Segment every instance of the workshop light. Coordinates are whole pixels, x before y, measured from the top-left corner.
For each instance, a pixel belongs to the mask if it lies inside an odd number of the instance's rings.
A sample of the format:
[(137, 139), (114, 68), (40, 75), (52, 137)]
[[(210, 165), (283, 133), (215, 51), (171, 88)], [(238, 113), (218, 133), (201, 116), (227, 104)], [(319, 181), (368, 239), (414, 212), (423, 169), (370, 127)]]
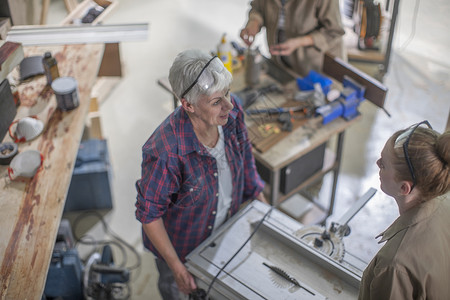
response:
[(139, 41), (146, 40), (148, 35), (148, 23), (138, 23), (134, 24), (122, 24), (100, 25), (55, 26), (13, 26), (6, 37), (6, 41), (16, 42), (21, 43), (25, 46), (57, 44), (104, 43), (111, 43), (133, 41)]

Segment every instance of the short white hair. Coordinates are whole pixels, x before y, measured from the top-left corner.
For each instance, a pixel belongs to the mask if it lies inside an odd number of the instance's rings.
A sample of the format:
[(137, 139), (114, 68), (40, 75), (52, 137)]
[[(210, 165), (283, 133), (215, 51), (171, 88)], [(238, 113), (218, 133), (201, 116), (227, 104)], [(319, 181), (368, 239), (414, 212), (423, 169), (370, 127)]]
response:
[[(232, 74), (224, 67), (222, 62), (218, 58), (214, 59), (215, 67), (205, 67), (214, 57), (198, 49), (189, 49), (178, 54), (173, 63), (169, 73), (169, 81), (175, 95), (180, 99), (182, 98), (184, 93), (184, 97), (189, 103), (194, 104), (201, 95), (210, 95), (218, 91), (221, 91), (229, 87), (232, 81)], [(196, 81), (202, 72), (202, 77), (206, 77), (210, 79), (211, 83), (206, 89), (202, 89), (197, 83), (186, 93), (187, 89)]]

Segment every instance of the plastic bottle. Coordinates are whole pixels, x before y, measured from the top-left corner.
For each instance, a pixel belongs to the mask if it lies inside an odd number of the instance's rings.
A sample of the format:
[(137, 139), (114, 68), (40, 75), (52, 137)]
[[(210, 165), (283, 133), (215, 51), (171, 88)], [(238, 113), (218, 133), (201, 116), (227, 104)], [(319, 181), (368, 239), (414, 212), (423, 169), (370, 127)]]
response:
[(52, 56), (50, 52), (45, 52), (43, 59), (43, 62), (44, 70), (47, 80), (47, 81), (50, 86), (53, 81), (54, 80), (59, 77), (59, 72), (56, 59)]
[(226, 69), (232, 73), (232, 46), (226, 40), (226, 34), (223, 34), (221, 41), (221, 42), (217, 47), (218, 53), (218, 57), (220, 58), (224, 65)]

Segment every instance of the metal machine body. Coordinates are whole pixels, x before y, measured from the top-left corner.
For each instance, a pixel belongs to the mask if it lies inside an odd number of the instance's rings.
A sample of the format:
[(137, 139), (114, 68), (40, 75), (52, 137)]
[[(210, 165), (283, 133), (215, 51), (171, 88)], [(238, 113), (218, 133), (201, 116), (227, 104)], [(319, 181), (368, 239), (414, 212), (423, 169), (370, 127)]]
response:
[[(305, 226), (278, 210), (258, 201), (254, 201), (229, 220), (198, 247), (188, 255), (186, 265), (189, 271), (195, 276), (198, 287), (207, 291), (211, 282), (214, 282), (207, 297), (214, 299), (357, 299), (361, 277), (366, 264), (348, 251), (343, 251), (342, 258), (336, 259), (310, 245), (298, 234)], [(268, 214), (252, 238), (245, 245), (245, 242), (266, 213)], [(242, 250), (235, 254), (244, 243)]]

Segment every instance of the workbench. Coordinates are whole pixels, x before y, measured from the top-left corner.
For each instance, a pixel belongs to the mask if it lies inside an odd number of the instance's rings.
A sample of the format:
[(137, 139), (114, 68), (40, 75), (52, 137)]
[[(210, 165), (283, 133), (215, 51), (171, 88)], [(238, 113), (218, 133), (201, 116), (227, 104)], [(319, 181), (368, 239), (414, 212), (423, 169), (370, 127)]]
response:
[[(360, 116), (348, 121), (340, 117), (325, 125), (322, 124), (322, 119), (319, 115), (303, 121), (289, 133), (283, 132), (281, 138), (271, 147), (267, 151), (261, 152), (254, 148), (253, 153), (255, 160), (269, 170), (270, 174), (270, 179), (268, 185), (269, 202), (275, 206), (279, 206), (280, 203), (314, 183), (318, 181), (329, 172), (332, 172), (333, 177), (333, 181), (331, 189), (331, 195), (328, 207), (323, 209), (326, 217), (330, 216), (333, 212), (337, 183), (341, 162), (344, 139), (346, 129), (357, 122), (360, 118)], [(280, 193), (280, 174), (282, 169), (314, 150), (321, 145), (328, 142), (335, 137), (337, 138), (334, 151), (327, 147), (326, 157), (331, 157), (332, 163), (324, 163), (325, 167), (311, 176), (299, 185), (286, 194)], [(270, 104), (275, 105), (282, 106), (288, 99), (293, 97), (293, 93), (299, 89), (294, 81), (284, 85), (284, 93), (280, 95), (270, 95)], [(244, 72), (241, 70), (233, 74), (233, 78), (232, 91), (239, 91), (245, 88)], [(260, 78), (259, 86), (264, 86), (274, 81), (267, 73), (262, 72)], [(267, 105), (267, 103), (259, 103), (259, 100), (249, 107), (258, 109)], [(253, 122), (252, 117), (246, 115), (246, 122), (249, 129), (249, 135)]]
[[(43, 156), (43, 166), (32, 179), (23, 181), (12, 181), (8, 178), (7, 166), (0, 166), (0, 255), (1, 259), (0, 274), (1, 282), (0, 291), (1, 299), (41, 299), (62, 213), (87, 115), (89, 109), (91, 90), (95, 83), (105, 44), (78, 44), (74, 45), (24, 47), (25, 56), (43, 55), (45, 51), (51, 51), (58, 62), (60, 76), (73, 76), (78, 84), (80, 105), (74, 110), (64, 112), (56, 108), (56, 99), (44, 76), (36, 77), (19, 85), (18, 88), (21, 105), (18, 109), (16, 119), (35, 114), (46, 124), (43, 133), (36, 139), (19, 145), (19, 152), (31, 149), (40, 151)], [(8, 135), (3, 142), (11, 141)]]
[[(331, 198), (326, 212), (329, 217), (333, 212), (338, 176), (341, 163), (343, 143), (344, 143), (345, 130), (357, 121), (357, 118), (350, 121), (339, 118), (323, 126), (320, 118), (313, 118), (299, 128), (295, 130), (267, 151), (263, 153), (256, 151), (253, 152), (255, 159), (270, 170), (270, 180), (269, 184), (270, 194), (269, 200), (271, 204), (276, 206), (291, 196), (319, 180), (327, 173), (332, 172), (333, 176), (333, 181), (331, 191)], [(330, 140), (337, 135), (337, 141), (334, 152), (335, 156), (334, 162), (330, 165), (327, 165), (295, 188), (286, 194), (282, 194), (279, 190), (280, 186), (280, 173), (282, 169), (298, 159), (312, 151), (322, 144)]]

